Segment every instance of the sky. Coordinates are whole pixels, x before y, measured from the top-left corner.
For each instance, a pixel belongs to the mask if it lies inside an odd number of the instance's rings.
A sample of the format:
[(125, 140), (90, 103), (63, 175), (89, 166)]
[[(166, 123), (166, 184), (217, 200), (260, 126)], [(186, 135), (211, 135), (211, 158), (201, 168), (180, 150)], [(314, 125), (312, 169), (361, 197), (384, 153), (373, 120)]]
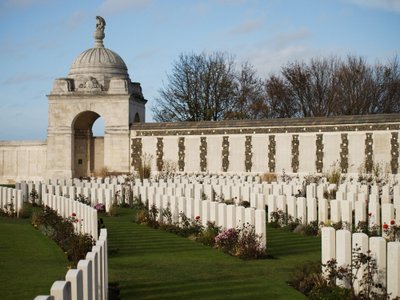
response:
[[(168, 83), (167, 77), (180, 54), (222, 51), (234, 55), (238, 63), (249, 62), (254, 66), (261, 78), (266, 78), (270, 75), (279, 73), (281, 67), (296, 60), (305, 61), (318, 57), (357, 55), (362, 57), (372, 64), (379, 62), (385, 63), (400, 53), (400, 0), (174, 0), (86, 0), (82, 1), (48, 0), (0, 0), (0, 140), (45, 140), (47, 135), (47, 96), (51, 90), (55, 78), (66, 77), (75, 58), (82, 52), (94, 45), (93, 35), (97, 15), (104, 17), (106, 22), (104, 45), (122, 57), (126, 64), (132, 81), (141, 83), (143, 93), (148, 102), (146, 106), (146, 120), (152, 121), (151, 107), (159, 95), (159, 90)], [(100, 120), (95, 123), (94, 133), (103, 131), (104, 123)]]

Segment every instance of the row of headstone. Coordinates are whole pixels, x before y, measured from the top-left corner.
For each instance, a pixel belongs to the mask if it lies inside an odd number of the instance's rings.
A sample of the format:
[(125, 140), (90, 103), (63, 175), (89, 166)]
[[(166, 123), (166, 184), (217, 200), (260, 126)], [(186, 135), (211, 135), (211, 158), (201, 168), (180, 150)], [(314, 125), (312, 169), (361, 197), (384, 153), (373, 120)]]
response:
[(241, 229), (246, 225), (250, 225), (255, 227), (255, 232), (262, 236), (263, 245), (265, 248), (266, 242), (266, 217), (264, 209), (255, 209), (250, 207), (246, 208), (242, 206), (237, 206), (233, 204), (227, 205), (226, 203), (207, 200), (204, 200), (166, 195), (162, 193), (158, 193), (153, 197), (149, 198), (149, 209), (151, 209), (153, 205), (158, 209), (158, 221), (165, 222), (163, 214), (163, 211), (169, 209), (171, 215), (172, 223), (180, 223), (182, 214), (191, 219), (199, 219), (205, 227), (208, 222), (212, 222), (224, 229), (235, 228)]
[[(322, 264), (326, 264), (330, 259), (336, 259), (338, 267), (344, 267), (351, 266), (354, 251), (358, 248), (360, 252), (366, 255), (370, 253), (375, 259), (379, 276), (375, 278), (376, 283), (379, 283), (386, 287), (391, 298), (400, 297), (400, 242), (386, 242), (386, 239), (382, 237), (369, 237), (363, 233), (352, 233), (347, 230), (336, 230), (332, 227), (322, 227), (321, 245), (322, 247), (321, 256)], [(363, 274), (362, 269), (356, 274), (356, 279), (354, 284), (355, 292), (359, 292), (363, 280), (362, 276)], [(336, 284), (349, 288), (349, 282), (338, 280)], [(326, 277), (328, 274), (328, 269), (323, 267), (323, 271)]]
[[(345, 200), (332, 200), (311, 198), (297, 197), (291, 196), (287, 197), (283, 195), (278, 196), (270, 195), (267, 198), (268, 214), (268, 221), (271, 222), (271, 212), (279, 210), (294, 218), (300, 219), (303, 223), (308, 224), (313, 221), (317, 221), (325, 224), (330, 221), (334, 223), (346, 222), (350, 229), (354, 223), (355, 227), (361, 222), (368, 222), (369, 227), (380, 226), (385, 223), (388, 224), (393, 220), (400, 220), (400, 205), (396, 205), (389, 203), (384, 203), (380, 206), (379, 202), (373, 201), (368, 202), (364, 201), (359, 201), (353, 202)], [(259, 206), (263, 205), (263, 200), (258, 200)]]
[(77, 232), (86, 233), (92, 236), (96, 241), (98, 233), (97, 210), (89, 206), (77, 201), (62, 196), (58, 196), (47, 194), (43, 194), (43, 205), (47, 206), (56, 211), (61, 216), (64, 218), (70, 218), (77, 221), (73, 223)]
[(8, 214), (17, 214), (18, 217), (20, 215), (19, 214), (23, 206), (23, 201), (22, 192), (18, 190), (12, 188), (4, 187), (0, 187), (0, 209), (4, 212)]
[(50, 291), (50, 295), (39, 295), (33, 299), (38, 300), (108, 300), (108, 260), (107, 229), (101, 229), (100, 234), (96, 243), (86, 255), (85, 259), (78, 262), (76, 269), (70, 269), (66, 274), (64, 281), (55, 281), (51, 287)]

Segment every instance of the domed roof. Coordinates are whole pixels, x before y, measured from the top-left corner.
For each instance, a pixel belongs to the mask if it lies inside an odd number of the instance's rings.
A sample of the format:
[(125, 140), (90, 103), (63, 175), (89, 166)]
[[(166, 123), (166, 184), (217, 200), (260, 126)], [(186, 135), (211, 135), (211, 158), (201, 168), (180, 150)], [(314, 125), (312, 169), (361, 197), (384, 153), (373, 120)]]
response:
[(80, 76), (91, 76), (95, 77), (102, 76), (110, 78), (114, 77), (127, 78), (129, 77), (126, 64), (119, 55), (112, 51), (106, 48), (102, 47), (94, 47), (96, 48), (91, 48), (81, 53), (75, 60), (70, 69), (69, 76), (73, 78)]
[(96, 30), (94, 34), (95, 42), (95, 46), (81, 53), (75, 60), (70, 68), (69, 77), (77, 79), (83, 77), (93, 77), (102, 80), (108, 80), (114, 77), (123, 78), (129, 78), (127, 67), (125, 63), (119, 55), (112, 51), (104, 47), (103, 42), (105, 35), (104, 33), (105, 23), (104, 19), (100, 17), (96, 17), (97, 19)]

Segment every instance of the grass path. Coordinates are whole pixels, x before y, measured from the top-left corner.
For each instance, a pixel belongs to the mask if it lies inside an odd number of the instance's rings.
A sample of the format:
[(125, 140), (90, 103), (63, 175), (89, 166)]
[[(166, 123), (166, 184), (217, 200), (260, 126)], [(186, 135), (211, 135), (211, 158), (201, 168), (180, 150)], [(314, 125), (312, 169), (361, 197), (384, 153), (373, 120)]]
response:
[(0, 217), (0, 299), (4, 300), (19, 299), (31, 299), (40, 294), (49, 294), (52, 283), (56, 280), (64, 279), (67, 270), (68, 260), (62, 251), (54, 242), (43, 235), (31, 226), (28, 220)]
[(295, 265), (308, 260), (320, 260), (320, 238), (306, 237), (274, 229), (268, 227), (268, 252), (277, 259), (243, 261), (197, 243), (160, 230), (155, 230), (132, 222), (133, 211), (128, 209), (119, 209), (119, 217), (108, 217), (104, 219), (109, 235), (109, 275), (110, 281), (118, 282), (121, 290), (121, 299), (306, 299), (303, 295), (290, 287), (286, 282)]

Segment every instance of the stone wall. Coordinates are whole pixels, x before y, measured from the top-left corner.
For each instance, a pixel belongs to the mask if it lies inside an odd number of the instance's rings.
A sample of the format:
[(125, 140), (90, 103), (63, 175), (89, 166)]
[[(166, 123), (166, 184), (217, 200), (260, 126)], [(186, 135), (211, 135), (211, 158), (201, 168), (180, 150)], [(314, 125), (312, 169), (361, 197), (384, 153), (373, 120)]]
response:
[(0, 183), (15, 183), (15, 181), (26, 180), (41, 180), (45, 174), (46, 168), (47, 146), (46, 141), (0, 141)]
[(185, 172), (238, 173), (248, 172), (255, 173), (275, 172), (300, 173), (321, 173), (329, 171), (334, 165), (340, 168), (343, 173), (358, 173), (360, 168), (371, 171), (378, 163), (384, 171), (386, 169), (397, 175), (399, 162), (398, 139), (398, 134), (400, 127), (400, 114), (389, 115), (347, 116), (324, 118), (284, 119), (258, 120), (254, 121), (246, 120), (211, 122), (149, 123), (137, 124), (131, 127), (132, 144), (141, 145), (140, 153), (152, 156), (152, 170), (158, 170), (162, 160), (169, 160), (176, 163), (177, 170)]

